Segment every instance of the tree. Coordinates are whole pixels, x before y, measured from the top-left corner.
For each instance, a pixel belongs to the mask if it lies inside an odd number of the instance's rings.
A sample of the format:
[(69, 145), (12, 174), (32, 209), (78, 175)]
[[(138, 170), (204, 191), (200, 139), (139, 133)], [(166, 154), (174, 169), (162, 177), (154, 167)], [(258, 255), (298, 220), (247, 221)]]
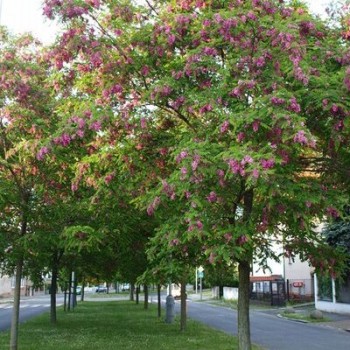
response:
[(54, 119), (50, 114), (55, 103), (45, 82), (47, 77), (48, 67), (42, 59), (40, 53), (42, 49), (41, 44), (29, 35), (16, 37), (9, 35), (5, 28), (0, 27), (0, 72), (1, 76), (0, 87), (0, 169), (1, 197), (0, 201), (1, 211), (1, 233), (5, 250), (1, 252), (2, 270), (15, 274), (16, 282), (14, 296), (14, 304), (11, 330), (10, 349), (17, 349), (19, 305), (20, 299), (20, 286), (24, 267), (37, 258), (31, 249), (34, 238), (33, 233), (33, 226), (37, 219), (36, 210), (39, 204), (44, 200), (40, 195), (39, 189), (43, 182), (45, 167), (37, 161), (36, 155), (39, 150), (38, 143), (49, 132)]
[[(99, 142), (107, 146), (103, 151), (110, 154), (118, 170), (122, 163), (138, 186), (137, 195), (149, 214), (167, 211), (169, 216), (161, 215), (161, 224), (153, 241), (154, 247), (164, 259), (169, 259), (169, 253), (179, 256), (178, 263), (186, 256), (184, 246), (196, 247), (192, 263), (204, 257), (211, 263), (237, 262), (239, 274), (238, 330), (239, 349), (250, 349), (249, 296), (249, 273), (253, 255), (264, 263), (273, 253), (269, 245), (272, 239), (282, 241), (286, 254), (300, 253), (303, 258), (334, 260), (334, 251), (327, 250), (328, 254), (323, 256), (324, 241), (314, 226), (329, 216), (337, 217), (339, 208), (345, 200), (342, 190), (343, 184), (334, 184), (333, 165), (342, 148), (348, 152), (348, 73), (347, 42), (343, 41), (337, 29), (328, 28), (321, 20), (313, 18), (302, 3), (294, 1), (286, 5), (281, 1), (215, 1), (147, 2), (143, 5), (127, 1), (46, 1), (45, 13), (52, 18), (56, 16), (70, 27), (61, 37), (51, 57), (65, 77), (75, 75), (71, 83), (75, 88), (75, 112), (90, 113), (90, 119), (104, 127)], [(123, 158), (113, 159), (116, 150), (130, 150)], [(145, 169), (136, 175), (134, 169)], [(151, 170), (150, 161), (157, 165)], [(165, 138), (168, 146), (162, 147)]]

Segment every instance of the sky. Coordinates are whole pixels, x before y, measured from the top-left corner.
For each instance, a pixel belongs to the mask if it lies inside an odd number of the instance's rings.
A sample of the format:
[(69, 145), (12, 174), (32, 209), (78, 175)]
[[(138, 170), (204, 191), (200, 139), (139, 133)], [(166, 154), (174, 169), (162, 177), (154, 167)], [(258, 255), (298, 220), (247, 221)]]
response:
[[(7, 26), (10, 32), (18, 34), (25, 32), (31, 32), (44, 43), (48, 44), (53, 42), (55, 37), (55, 32), (57, 31), (57, 27), (53, 22), (46, 19), (42, 14), (42, 0), (0, 0), (0, 24)], [(328, 0), (306, 0), (304, 1), (310, 5), (311, 10), (318, 14), (322, 14), (326, 6), (325, 4)]]

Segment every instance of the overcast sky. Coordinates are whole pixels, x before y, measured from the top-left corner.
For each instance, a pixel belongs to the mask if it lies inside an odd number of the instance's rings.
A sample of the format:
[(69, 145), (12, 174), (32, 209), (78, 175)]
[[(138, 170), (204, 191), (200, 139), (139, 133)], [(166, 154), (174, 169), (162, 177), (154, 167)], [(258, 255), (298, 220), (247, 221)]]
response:
[[(53, 23), (42, 16), (42, 7), (41, 9), (42, 0), (0, 0), (0, 23), (8, 27), (11, 32), (15, 33), (32, 32), (35, 36), (45, 43), (49, 43), (53, 41), (57, 28)], [(327, 0), (305, 0), (310, 6), (312, 10), (317, 13), (322, 14), (326, 6)]]

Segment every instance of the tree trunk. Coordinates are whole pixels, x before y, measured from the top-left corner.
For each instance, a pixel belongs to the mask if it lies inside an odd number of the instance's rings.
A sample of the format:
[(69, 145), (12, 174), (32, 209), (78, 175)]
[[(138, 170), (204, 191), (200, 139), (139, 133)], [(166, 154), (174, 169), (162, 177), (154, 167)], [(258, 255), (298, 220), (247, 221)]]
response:
[(12, 315), (11, 331), (10, 340), (10, 350), (17, 350), (18, 342), (18, 331), (19, 317), (20, 301), (21, 283), (23, 266), (23, 262), (22, 258), (18, 259), (16, 266), (15, 279), (14, 301)]
[(57, 322), (56, 303), (57, 284), (58, 272), (58, 268), (56, 258), (55, 256), (54, 259), (52, 270), (51, 286), (50, 303), (50, 321), (53, 325)]
[[(238, 270), (239, 274), (238, 313), (238, 350), (251, 350), (250, 324), (249, 311), (250, 285), (250, 263), (252, 259), (252, 251), (246, 255), (249, 255), (243, 260), (239, 261)], [(244, 195), (244, 203), (243, 220), (249, 225), (250, 218), (253, 208), (253, 189), (247, 189)]]
[(134, 297), (135, 285), (134, 283), (130, 283), (130, 301), (134, 301)]
[(157, 289), (158, 305), (158, 316), (160, 319), (161, 315), (161, 285), (159, 284), (157, 285)]
[(149, 294), (148, 285), (146, 284), (144, 284), (144, 309), (148, 309), (149, 299)]
[(136, 289), (136, 303), (138, 306), (139, 302), (139, 298), (140, 288), (137, 284)]
[(238, 344), (239, 342), (238, 350), (251, 350), (250, 327), (249, 308), (250, 286), (250, 263), (247, 261), (240, 261), (238, 269), (239, 271), (239, 279), (238, 302)]
[(71, 310), (72, 300), (72, 273), (71, 271), (69, 275), (68, 290), (68, 303), (67, 310), (69, 311)]
[(186, 330), (187, 318), (187, 303), (186, 284), (187, 280), (183, 279), (181, 283), (181, 307), (180, 326), (180, 331), (184, 331)]

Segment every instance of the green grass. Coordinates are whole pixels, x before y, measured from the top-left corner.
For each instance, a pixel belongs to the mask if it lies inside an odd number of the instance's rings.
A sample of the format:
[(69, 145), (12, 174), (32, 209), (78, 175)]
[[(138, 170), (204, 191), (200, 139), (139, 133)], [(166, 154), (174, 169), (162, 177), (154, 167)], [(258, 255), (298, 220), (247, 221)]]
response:
[(301, 313), (292, 313), (284, 312), (283, 315), (283, 317), (291, 319), (296, 320), (313, 323), (325, 322), (329, 321), (329, 319), (324, 317), (325, 318), (319, 319), (315, 319), (310, 317), (309, 314)]
[[(51, 325), (47, 313), (20, 325), (19, 330), (19, 350), (68, 350), (72, 349), (97, 350), (133, 349), (138, 350), (142, 349), (173, 350), (233, 350), (237, 349), (237, 339), (223, 332), (217, 331), (196, 322), (189, 320), (186, 332), (180, 332), (177, 317), (174, 323), (168, 325), (164, 321), (164, 311), (161, 320), (157, 316), (157, 310), (155, 305), (150, 305), (148, 310), (144, 310), (142, 303), (137, 306), (134, 302), (124, 301), (106, 301), (104, 302), (81, 302), (74, 311), (65, 312), (61, 309), (58, 310), (58, 321), (56, 325)], [(0, 349), (5, 349), (9, 347), (9, 332), (0, 332)]]

